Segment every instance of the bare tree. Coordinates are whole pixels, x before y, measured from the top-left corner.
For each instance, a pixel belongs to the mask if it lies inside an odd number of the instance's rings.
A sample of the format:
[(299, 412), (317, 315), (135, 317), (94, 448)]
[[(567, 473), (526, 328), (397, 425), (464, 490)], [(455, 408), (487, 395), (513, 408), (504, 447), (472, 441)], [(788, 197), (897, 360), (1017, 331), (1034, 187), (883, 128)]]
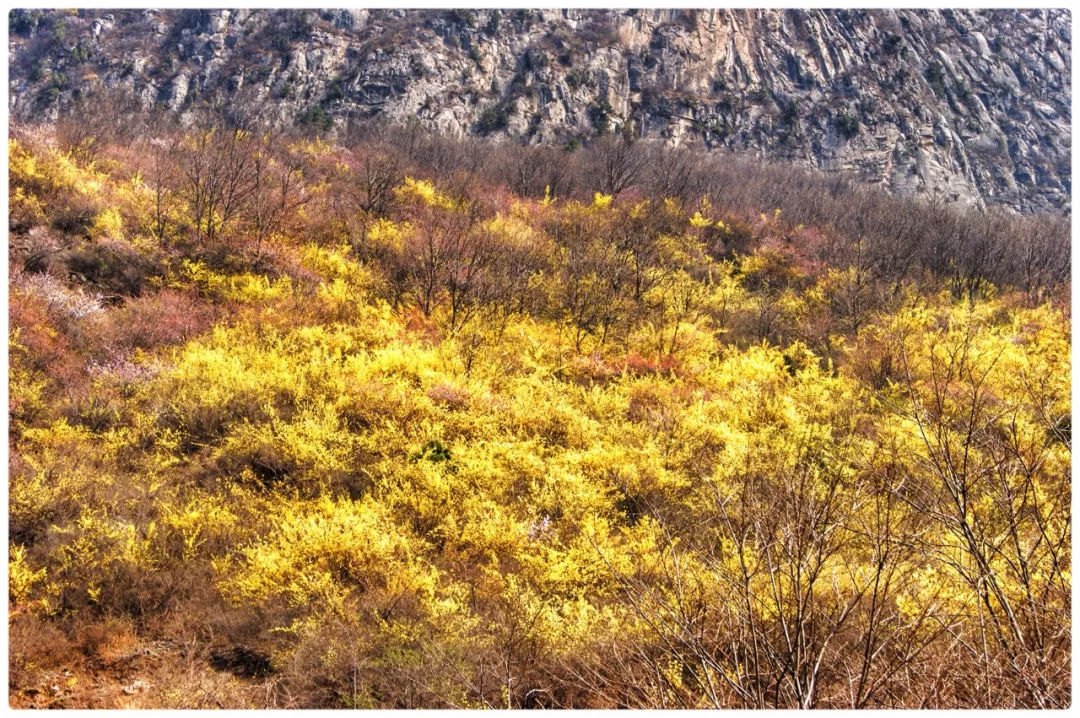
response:
[(479, 279), (480, 269), (489, 256), (483, 246), (474, 247), (471, 241), (474, 228), (480, 219), (476, 206), (469, 206), (460, 211), (418, 205), (406, 209), (412, 230), (394, 261), (398, 269), (391, 274), (399, 284), (399, 294), (410, 293), (423, 315), (429, 318), (448, 296), (448, 290), (453, 286), (455, 306), (459, 316), (472, 300), (472, 294)]
[(300, 155), (280, 146), (284, 144), (282, 137), (273, 133), (266, 133), (252, 141), (250, 201), (247, 212), (256, 235), (257, 251), (261, 250), (264, 240), (272, 233), (279, 230), (281, 225), (309, 200), (302, 183), (303, 175), (303, 162)]
[(223, 234), (232, 220), (240, 214), (255, 188), (255, 166), (251, 135), (243, 130), (228, 130), (215, 127), (208, 130), (195, 132), (186, 136), (178, 154), (180, 177), (180, 194), (187, 204), (198, 235), (207, 242), (213, 242)]
[[(1054, 618), (1069, 601), (1068, 559), (1070, 538), (1067, 476), (1046, 476), (1045, 456), (1058, 437), (1049, 425), (1041, 441), (1033, 442), (1022, 427), (1024, 408), (994, 396), (988, 381), (999, 356), (980, 355), (973, 345), (973, 328), (969, 325), (963, 333), (928, 352), (926, 369), (917, 373), (903, 340), (899, 346), (909, 404), (901, 412), (915, 424), (922, 450), (916, 458), (928, 479), (905, 496), (912, 509), (930, 518), (945, 531), (944, 537), (931, 535), (917, 542), (921, 550), (964, 583), (977, 599), (971, 616), (971, 651), (981, 670), (975, 674), (990, 682), (991, 669), (1007, 681), (1003, 684), (985, 684), (987, 697), (1015, 686), (1027, 696), (1019, 704), (1058, 708), (1068, 703), (1069, 628)], [(1001, 700), (987, 700), (987, 705), (1004, 705)]]
[(648, 150), (647, 169), (645, 173), (645, 187), (648, 195), (655, 198), (675, 198), (686, 204), (700, 198), (702, 191), (700, 184), (700, 159), (699, 152), (685, 147), (668, 148), (654, 143)]
[(398, 162), (387, 148), (380, 144), (352, 150), (351, 167), (354, 173), (354, 181), (347, 186), (347, 192), (357, 207), (366, 214), (383, 215), (389, 210), (393, 197), (393, 189), (400, 184), (402, 177)]
[(169, 217), (168, 210), (173, 187), (177, 184), (178, 142), (175, 138), (155, 137), (147, 141), (150, 159), (149, 178), (153, 196), (153, 202), (151, 214), (152, 231), (160, 242), (167, 236)]
[(645, 155), (639, 144), (630, 138), (621, 135), (601, 137), (588, 147), (589, 163), (596, 186), (600, 192), (616, 197), (638, 181), (645, 163)]

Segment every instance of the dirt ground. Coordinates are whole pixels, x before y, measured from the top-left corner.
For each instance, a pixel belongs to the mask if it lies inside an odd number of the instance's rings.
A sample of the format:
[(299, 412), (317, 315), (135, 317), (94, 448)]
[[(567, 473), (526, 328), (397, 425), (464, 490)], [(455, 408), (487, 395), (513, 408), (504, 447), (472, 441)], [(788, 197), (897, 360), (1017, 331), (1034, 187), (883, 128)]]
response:
[(255, 708), (282, 706), (273, 682), (236, 676), (227, 670), (214, 670), (210, 647), (194, 638), (188, 643), (172, 640), (142, 639), (123, 624), (100, 624), (80, 627), (73, 637), (30, 616), (12, 616), (9, 621), (10, 655), (9, 678), (9, 703), (12, 708)]

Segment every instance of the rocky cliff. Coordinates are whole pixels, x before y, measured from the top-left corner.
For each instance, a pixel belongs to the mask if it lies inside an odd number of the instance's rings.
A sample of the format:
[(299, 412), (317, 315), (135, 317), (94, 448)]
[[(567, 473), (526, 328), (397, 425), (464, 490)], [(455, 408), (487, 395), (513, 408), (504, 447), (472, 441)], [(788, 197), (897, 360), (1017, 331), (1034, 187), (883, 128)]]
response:
[(380, 116), (397, 122), (414, 119), (448, 133), (490, 134), (528, 142), (569, 143), (606, 131), (758, 153), (832, 171), (848, 170), (903, 195), (920, 194), (973, 204), (1002, 204), (1025, 212), (1070, 211), (1070, 17), (1068, 11), (998, 11), (548, 10), (406, 11), (101, 10), (95, 11), (14, 11), (11, 15), (9, 101), (13, 119), (50, 119), (79, 100), (119, 92), (190, 118), (208, 105), (265, 106), (271, 121), (310, 124), (332, 132), (351, 117)]

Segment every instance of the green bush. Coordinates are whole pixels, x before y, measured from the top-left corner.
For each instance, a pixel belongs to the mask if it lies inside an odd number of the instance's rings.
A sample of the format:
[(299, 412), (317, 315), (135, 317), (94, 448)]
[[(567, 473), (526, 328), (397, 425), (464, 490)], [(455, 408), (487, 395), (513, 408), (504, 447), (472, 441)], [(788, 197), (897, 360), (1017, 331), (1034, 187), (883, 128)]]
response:
[(502, 104), (485, 109), (481, 114), (477, 122), (476, 127), (477, 131), (483, 134), (487, 134), (504, 129), (506, 127), (508, 118), (508, 109)]
[(611, 118), (614, 113), (614, 110), (606, 99), (589, 104), (588, 111), (591, 123), (599, 134), (605, 134), (611, 130)]
[(839, 133), (846, 139), (850, 139), (858, 135), (860, 128), (860, 123), (857, 117), (847, 112), (840, 112), (835, 118), (834, 123)]
[(311, 127), (320, 131), (325, 132), (329, 131), (333, 126), (334, 122), (333, 117), (328, 114), (321, 106), (314, 106), (305, 111), (297, 117), (296, 125)]

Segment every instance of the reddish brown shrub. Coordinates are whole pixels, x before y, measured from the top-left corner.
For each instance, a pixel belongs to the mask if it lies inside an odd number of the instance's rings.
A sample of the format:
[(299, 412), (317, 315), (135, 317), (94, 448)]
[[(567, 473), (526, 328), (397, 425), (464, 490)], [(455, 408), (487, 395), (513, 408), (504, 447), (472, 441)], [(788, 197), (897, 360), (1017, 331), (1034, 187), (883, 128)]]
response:
[(69, 337), (62, 331), (44, 299), (21, 291), (12, 291), (9, 301), (9, 313), (10, 329), (19, 349), (12, 354), (11, 360), (13, 364), (18, 363), (33, 371), (41, 372), (62, 384), (70, 384), (75, 382), (80, 373), (82, 362), (75, 352)]
[(97, 323), (98, 341), (115, 353), (122, 353), (132, 349), (150, 349), (161, 346), (183, 342), (208, 328), (214, 319), (214, 308), (206, 303), (200, 303), (194, 293), (171, 289), (165, 289), (157, 293), (129, 299), (123, 306), (106, 312), (96, 318)]

